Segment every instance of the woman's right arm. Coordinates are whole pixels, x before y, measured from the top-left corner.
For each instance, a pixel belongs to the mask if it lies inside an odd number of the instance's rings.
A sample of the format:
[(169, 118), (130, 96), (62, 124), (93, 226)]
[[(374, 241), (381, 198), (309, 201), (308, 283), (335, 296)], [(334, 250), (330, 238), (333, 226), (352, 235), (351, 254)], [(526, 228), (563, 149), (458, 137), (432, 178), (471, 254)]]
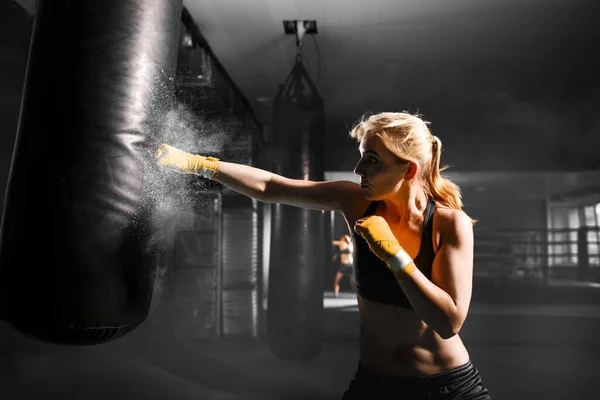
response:
[(219, 161), (218, 168), (212, 179), (239, 193), (246, 195), (260, 201), (270, 203), (279, 203), (299, 207), (318, 210), (325, 210), (342, 211), (345, 207), (344, 203), (353, 197), (352, 193), (362, 194), (360, 186), (355, 183), (347, 181), (313, 181), (287, 178), (261, 169), (240, 164)]
[(313, 181), (287, 178), (261, 169), (241, 164), (226, 162), (184, 152), (170, 146), (162, 144), (156, 154), (158, 164), (174, 169), (179, 172), (200, 174), (224, 185), (232, 190), (263, 202), (276, 203), (317, 210), (329, 210), (343, 212), (349, 208), (358, 196), (363, 197), (362, 190), (357, 183), (346, 181)]

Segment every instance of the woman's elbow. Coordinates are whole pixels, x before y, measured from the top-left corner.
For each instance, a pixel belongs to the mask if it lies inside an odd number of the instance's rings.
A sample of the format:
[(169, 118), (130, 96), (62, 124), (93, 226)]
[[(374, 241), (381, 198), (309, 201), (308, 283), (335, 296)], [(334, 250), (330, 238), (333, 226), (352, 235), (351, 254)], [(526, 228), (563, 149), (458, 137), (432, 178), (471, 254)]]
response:
[(448, 329), (440, 330), (438, 333), (442, 339), (449, 339), (459, 334), (460, 330), (460, 328), (449, 327)]
[(436, 331), (441, 338), (445, 340), (449, 339), (457, 335), (459, 330), (455, 330), (450, 327), (445, 328), (441, 329), (436, 330)]
[(279, 187), (278, 186), (272, 177), (267, 180), (261, 185), (256, 189), (255, 199), (264, 203), (278, 203), (278, 191)]
[(459, 317), (455, 317), (449, 319), (446, 323), (439, 327), (436, 331), (442, 339), (449, 339), (459, 334), (462, 328), (465, 318)]

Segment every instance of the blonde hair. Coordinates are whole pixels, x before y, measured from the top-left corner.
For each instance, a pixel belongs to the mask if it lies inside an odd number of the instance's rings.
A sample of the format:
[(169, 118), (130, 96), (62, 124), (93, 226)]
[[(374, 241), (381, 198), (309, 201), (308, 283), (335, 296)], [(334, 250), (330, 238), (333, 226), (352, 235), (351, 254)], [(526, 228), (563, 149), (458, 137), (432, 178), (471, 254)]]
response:
[(426, 195), (447, 207), (459, 210), (463, 209), (462, 193), (459, 187), (449, 179), (440, 174), (449, 167), (447, 166), (440, 167), (442, 145), (441, 140), (432, 134), (428, 126), (429, 122), (423, 120), (420, 115), (406, 112), (397, 113), (385, 112), (372, 115), (367, 118), (363, 115), (350, 132), (350, 136), (360, 143), (367, 135), (377, 135), (382, 138), (384, 144), (390, 151), (402, 160), (412, 161), (418, 164), (420, 173), (419, 177)]

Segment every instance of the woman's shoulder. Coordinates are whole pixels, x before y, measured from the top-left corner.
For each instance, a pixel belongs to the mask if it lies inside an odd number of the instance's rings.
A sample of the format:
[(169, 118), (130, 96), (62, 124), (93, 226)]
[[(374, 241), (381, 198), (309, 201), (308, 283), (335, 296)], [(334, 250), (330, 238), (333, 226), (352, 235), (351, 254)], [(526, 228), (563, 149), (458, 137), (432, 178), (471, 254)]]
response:
[(466, 236), (473, 236), (473, 220), (462, 210), (448, 207), (436, 202), (436, 206), (434, 214), (432, 230), (435, 237), (438, 239), (433, 242), (439, 244), (443, 241), (454, 240)]
[(440, 221), (443, 226), (447, 226), (472, 227), (474, 221), (467, 215), (465, 211), (449, 207), (444, 205), (439, 202), (436, 203), (434, 214), (434, 218)]
[(353, 183), (345, 186), (344, 194), (341, 198), (340, 203), (342, 214), (350, 226), (353, 226), (356, 221), (364, 216), (364, 214), (372, 202), (372, 201), (365, 198), (364, 191), (358, 184)]

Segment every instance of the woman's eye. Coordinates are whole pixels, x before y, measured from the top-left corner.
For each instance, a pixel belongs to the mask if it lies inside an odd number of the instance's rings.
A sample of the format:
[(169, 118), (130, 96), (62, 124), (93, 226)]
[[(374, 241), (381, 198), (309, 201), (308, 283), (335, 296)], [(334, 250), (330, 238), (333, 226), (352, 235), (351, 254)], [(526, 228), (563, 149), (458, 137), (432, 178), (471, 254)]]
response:
[(369, 156), (368, 161), (370, 163), (376, 163), (378, 161), (376, 157), (372, 156)]

